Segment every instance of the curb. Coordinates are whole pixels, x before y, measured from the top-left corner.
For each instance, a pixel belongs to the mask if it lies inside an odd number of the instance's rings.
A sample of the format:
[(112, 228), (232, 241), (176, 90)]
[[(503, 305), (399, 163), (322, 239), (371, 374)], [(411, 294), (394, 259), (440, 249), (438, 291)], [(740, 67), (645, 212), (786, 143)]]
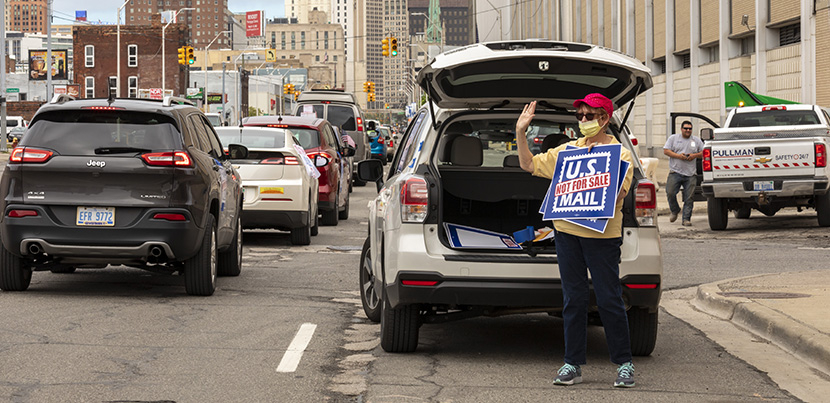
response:
[(725, 297), (718, 294), (721, 290), (720, 285), (726, 283), (735, 281), (768, 276), (770, 275), (759, 275), (721, 281), (699, 286), (692, 304), (702, 311), (721, 319), (728, 320), (745, 329), (771, 342), (808, 363), (812, 366), (826, 374), (830, 374), (830, 337), (810, 327), (806, 326), (784, 314), (757, 303), (750, 299), (735, 297)]

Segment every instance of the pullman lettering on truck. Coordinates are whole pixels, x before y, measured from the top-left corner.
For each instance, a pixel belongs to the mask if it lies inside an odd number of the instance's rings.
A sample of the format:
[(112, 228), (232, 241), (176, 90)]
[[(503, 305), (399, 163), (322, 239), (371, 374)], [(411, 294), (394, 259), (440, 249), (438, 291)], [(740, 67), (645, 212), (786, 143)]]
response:
[(739, 157), (751, 157), (755, 155), (753, 149), (728, 149), (724, 150), (718, 149), (713, 149), (712, 154), (713, 158)]

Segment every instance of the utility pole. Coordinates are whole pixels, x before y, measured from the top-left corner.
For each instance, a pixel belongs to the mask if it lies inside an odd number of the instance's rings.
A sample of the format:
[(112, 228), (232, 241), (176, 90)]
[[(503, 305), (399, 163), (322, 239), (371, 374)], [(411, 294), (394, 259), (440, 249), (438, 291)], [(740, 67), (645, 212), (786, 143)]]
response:
[(222, 119), (224, 124), (226, 113), (226, 108), (225, 85), (226, 61), (222, 63), (222, 65), (223, 69), (222, 70), (222, 92), (220, 95), (221, 99), (222, 111)]
[[(53, 0), (49, 0), (47, 3), (46, 24), (47, 36), (47, 55), (46, 59), (47, 69), (46, 96), (47, 103), (51, 99), (52, 93), (51, 91), (53, 87), (52, 84), (52, 43), (51, 24), (53, 5), (52, 6)], [(3, 46), (5, 49), (5, 40)], [(2, 133), (5, 137), (5, 132)]]
[(5, 12), (0, 15), (0, 38), (3, 38), (3, 43), (0, 47), (0, 149), (5, 149), (7, 145), (6, 142), (6, 135), (7, 131), (6, 118), (7, 114), (6, 107), (6, 63), (5, 40), (6, 36), (5, 25)]

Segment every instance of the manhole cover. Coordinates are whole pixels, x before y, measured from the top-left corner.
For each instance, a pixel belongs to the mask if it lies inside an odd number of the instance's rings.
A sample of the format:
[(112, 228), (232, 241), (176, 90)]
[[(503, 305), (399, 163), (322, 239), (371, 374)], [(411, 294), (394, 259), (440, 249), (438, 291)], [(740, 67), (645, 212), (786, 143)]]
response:
[(762, 292), (740, 291), (736, 291), (734, 292), (723, 292), (717, 294), (727, 297), (735, 297), (753, 299), (786, 299), (810, 297), (810, 295), (806, 294), (779, 292)]
[(335, 251), (362, 251), (362, 246), (328, 246), (327, 249)]

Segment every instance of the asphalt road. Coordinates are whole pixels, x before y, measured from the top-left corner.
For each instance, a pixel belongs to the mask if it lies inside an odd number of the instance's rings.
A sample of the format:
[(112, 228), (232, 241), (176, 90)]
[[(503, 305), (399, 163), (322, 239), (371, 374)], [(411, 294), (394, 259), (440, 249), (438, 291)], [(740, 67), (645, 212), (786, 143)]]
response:
[[(183, 278), (124, 268), (78, 271), (73, 274), (35, 273), (30, 290), (20, 293), (0, 292), (0, 399), (16, 402), (110, 401), (242, 402), (284, 401), (455, 402), (555, 401), (797, 401), (761, 371), (727, 352), (700, 331), (661, 310), (657, 348), (652, 356), (635, 359), (638, 386), (631, 390), (613, 389), (614, 366), (608, 361), (602, 327), (589, 329), (589, 364), (584, 367), (585, 383), (574, 387), (555, 387), (550, 383), (562, 360), (562, 320), (544, 315), (518, 315), (496, 318), (481, 318), (422, 327), (419, 349), (412, 354), (387, 354), (378, 347), (379, 326), (366, 320), (359, 307), (357, 283), (359, 252), (367, 227), (366, 203), (377, 193), (371, 184), (352, 192), (351, 217), (336, 227), (323, 227), (308, 247), (291, 247), (287, 233), (272, 231), (245, 232), (242, 276), (221, 279), (214, 297), (191, 297), (184, 294)], [(707, 230), (704, 217), (694, 217), (695, 226), (683, 229), (662, 222), (665, 284), (670, 290), (753, 273), (808, 269), (820, 266), (826, 253), (813, 238), (822, 235), (806, 211), (803, 218), (753, 218), (718, 234)], [(286, 357), (302, 352), (293, 371), (277, 372)], [(312, 328), (307, 347), (299, 351), (292, 342)], [(747, 335), (746, 344), (758, 343)]]

